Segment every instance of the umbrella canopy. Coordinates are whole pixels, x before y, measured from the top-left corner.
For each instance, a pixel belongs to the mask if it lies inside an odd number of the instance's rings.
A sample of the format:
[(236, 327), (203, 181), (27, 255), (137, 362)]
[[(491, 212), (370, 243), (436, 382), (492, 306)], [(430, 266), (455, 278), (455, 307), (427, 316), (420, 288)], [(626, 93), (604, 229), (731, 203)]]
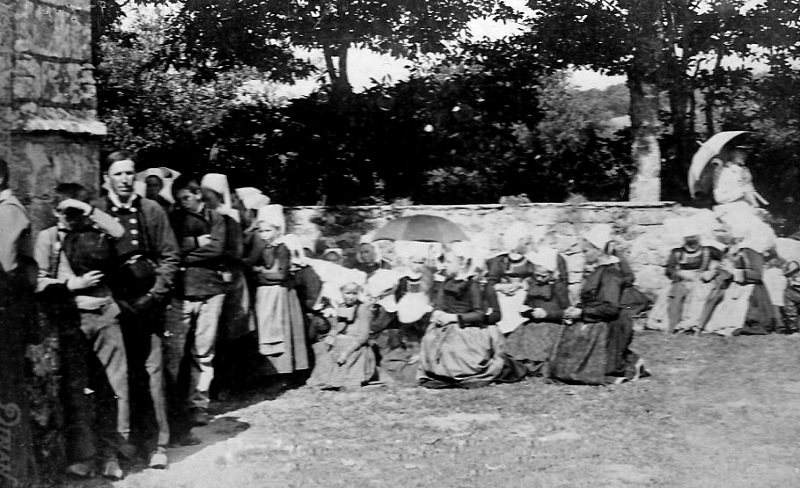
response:
[(710, 160), (719, 154), (723, 147), (736, 137), (749, 131), (724, 131), (716, 134), (703, 143), (693, 156), (688, 175), (688, 183), (691, 196), (695, 197), (695, 187), (696, 183), (700, 178), (704, 169)]
[(399, 218), (389, 222), (383, 227), (376, 231), (373, 240), (413, 241), (428, 242), (439, 242), (445, 244), (457, 241), (469, 241), (468, 237), (458, 225), (442, 217), (423, 214)]

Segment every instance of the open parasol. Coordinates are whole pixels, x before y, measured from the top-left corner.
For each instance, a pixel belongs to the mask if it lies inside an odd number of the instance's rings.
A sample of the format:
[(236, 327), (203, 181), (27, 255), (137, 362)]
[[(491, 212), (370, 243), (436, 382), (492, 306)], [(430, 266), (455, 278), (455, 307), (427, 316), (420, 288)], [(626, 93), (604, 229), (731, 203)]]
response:
[(458, 241), (469, 241), (468, 237), (458, 225), (445, 218), (431, 215), (421, 214), (394, 219), (375, 232), (373, 240), (411, 241), (428, 242), (436, 242), (447, 244)]
[(695, 197), (695, 185), (700, 178), (704, 169), (710, 160), (719, 154), (725, 145), (735, 138), (743, 134), (748, 133), (748, 131), (726, 131), (715, 134), (701, 145), (693, 156), (690, 168), (688, 174), (688, 183), (691, 196)]

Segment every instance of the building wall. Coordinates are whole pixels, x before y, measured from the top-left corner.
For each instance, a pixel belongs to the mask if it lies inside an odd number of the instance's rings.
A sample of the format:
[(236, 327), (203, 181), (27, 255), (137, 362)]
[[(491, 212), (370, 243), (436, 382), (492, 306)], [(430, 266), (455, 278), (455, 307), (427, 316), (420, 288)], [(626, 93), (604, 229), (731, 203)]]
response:
[[(11, 171), (10, 187), (29, 209), (32, 217), (34, 233), (53, 222), (50, 206), (54, 185), (63, 182), (78, 182), (96, 192), (99, 184), (99, 151), (101, 139), (105, 134), (105, 126), (96, 120), (96, 93), (91, 56), (91, 31), (90, 0), (0, 0), (0, 156), (9, 163)], [(59, 397), (59, 329), (63, 324), (50, 322), (42, 312), (33, 326), (25, 323), (28, 343), (26, 352), (28, 374), (24, 388), (27, 395), (39, 485), (50, 487), (63, 472), (65, 460), (64, 416)], [(30, 314), (35, 317), (38, 309), (31, 304)]]
[(333, 241), (346, 248), (354, 244), (353, 235), (363, 234), (380, 227), (392, 218), (417, 214), (430, 214), (447, 218), (460, 226), (486, 255), (501, 249), (501, 237), (505, 228), (514, 221), (527, 222), (532, 228), (541, 227), (551, 232), (553, 245), (567, 256), (573, 284), (579, 282), (583, 264), (579, 236), (589, 226), (596, 223), (607, 223), (614, 227), (619, 248), (628, 259), (637, 275), (637, 283), (644, 291), (653, 293), (666, 283), (663, 267), (670, 249), (681, 242), (681, 236), (676, 234), (675, 229), (664, 225), (665, 221), (697, 213), (696, 209), (680, 207), (668, 202), (644, 205), (621, 202), (592, 202), (583, 204), (526, 204), (518, 206), (494, 205), (418, 206), (399, 207), (391, 206), (353, 207), (342, 208), (296, 207), (287, 209), (288, 230), (303, 237)]
[(36, 231), (51, 222), (48, 204), (54, 184), (61, 182), (78, 182), (96, 191), (99, 183), (99, 143), (105, 132), (105, 126), (96, 120), (96, 90), (91, 61), (90, 0), (0, 0), (0, 155), (10, 163), (12, 173), (11, 186), (23, 202), (30, 207)]

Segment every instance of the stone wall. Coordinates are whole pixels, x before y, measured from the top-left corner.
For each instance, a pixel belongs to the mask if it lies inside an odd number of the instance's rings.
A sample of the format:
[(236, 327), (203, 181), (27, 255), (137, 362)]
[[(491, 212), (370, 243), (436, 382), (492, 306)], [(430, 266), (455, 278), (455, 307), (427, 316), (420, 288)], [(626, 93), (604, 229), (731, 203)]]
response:
[[(11, 171), (10, 186), (31, 212), (34, 233), (53, 222), (50, 203), (54, 186), (62, 182), (78, 182), (95, 192), (99, 185), (99, 151), (101, 139), (105, 134), (105, 126), (96, 120), (96, 94), (91, 55), (91, 29), (90, 0), (0, 0), (0, 156), (9, 163)], [(64, 422), (59, 395), (59, 324), (40, 317), (35, 326), (24, 324), (28, 346), (26, 350), (26, 385), (36, 462), (41, 486), (52, 486), (62, 473), (65, 461)], [(25, 487), (37, 480), (27, 479)], [(31, 314), (36, 314), (36, 307), (30, 307)]]
[(31, 210), (36, 231), (51, 222), (48, 204), (54, 184), (61, 182), (78, 182), (96, 191), (99, 183), (99, 143), (105, 132), (105, 126), (96, 120), (96, 92), (91, 61), (91, 21), (89, 0), (1, 0), (0, 5), (0, 156), (10, 162), (12, 174), (11, 187)]
[(579, 282), (583, 264), (579, 243), (580, 232), (594, 223), (608, 223), (614, 227), (619, 248), (628, 259), (637, 275), (637, 282), (644, 292), (652, 293), (666, 283), (663, 267), (669, 250), (679, 244), (681, 239), (671, 227), (663, 224), (673, 218), (694, 214), (697, 210), (678, 206), (669, 202), (645, 205), (622, 202), (594, 202), (581, 204), (526, 204), (518, 206), (494, 205), (432, 206), (381, 206), (340, 208), (298, 207), (287, 209), (287, 220), (289, 231), (305, 237), (326, 239), (347, 247), (353, 246), (353, 236), (377, 229), (391, 219), (414, 214), (430, 214), (447, 218), (461, 226), (478, 248), (487, 254), (499, 250), (501, 245), (500, 237), (507, 226), (516, 220), (551, 231), (551, 239), (556, 248), (567, 256), (573, 284)]

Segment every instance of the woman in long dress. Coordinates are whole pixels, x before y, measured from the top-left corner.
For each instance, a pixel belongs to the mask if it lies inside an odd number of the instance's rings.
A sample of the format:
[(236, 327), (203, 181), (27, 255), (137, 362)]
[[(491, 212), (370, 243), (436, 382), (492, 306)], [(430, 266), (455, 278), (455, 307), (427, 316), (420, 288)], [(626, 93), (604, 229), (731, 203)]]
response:
[(445, 280), (438, 283), (433, 295), (433, 310), (428, 328), (421, 341), (420, 350), (420, 385), (428, 388), (471, 387), (485, 386), (495, 382), (505, 382), (518, 381), (525, 376), (526, 368), (505, 354), (502, 335), (496, 325), (485, 325), (484, 297), (480, 285), (474, 275), (473, 259), (468, 249), (458, 249), (445, 254)]
[(531, 257), (534, 267), (534, 274), (528, 287), (525, 303), (526, 309), (524, 314), (529, 320), (511, 332), (506, 337), (507, 350), (510, 355), (527, 366), (530, 373), (536, 375), (540, 374), (543, 364), (549, 360), (560, 330), (564, 312), (569, 306), (567, 287), (562, 285), (557, 277), (559, 265), (557, 253), (553, 249), (552, 253), (539, 252)]
[(709, 297), (704, 312), (708, 319), (703, 328), (703, 332), (726, 336), (737, 335), (762, 335), (771, 332), (773, 327), (773, 312), (771, 299), (763, 282), (764, 262), (763, 253), (768, 245), (767, 240), (771, 236), (769, 227), (755, 217), (741, 217), (729, 221), (731, 245), (718, 270), (715, 278), (716, 288)]
[(288, 248), (281, 241), (285, 226), (282, 207), (278, 205), (269, 205), (259, 209), (257, 220), (259, 238), (255, 239), (251, 254), (244, 260), (252, 269), (256, 291), (255, 310), (260, 354), (266, 358), (267, 374), (289, 374), (309, 367), (304, 320), (300, 304), (293, 286), (293, 278), (291, 274), (291, 257)]
[(666, 276), (670, 279), (670, 283), (659, 292), (656, 303), (648, 317), (646, 328), (653, 330), (664, 330), (670, 332), (696, 332), (699, 328), (703, 306), (713, 286), (712, 280), (722, 255), (721, 251), (715, 247), (702, 245), (699, 227), (690, 220), (683, 221), (684, 237), (684, 244), (671, 250), (665, 269)]
[(611, 227), (604, 224), (598, 224), (585, 233), (582, 243), (585, 266), (579, 305), (564, 310), (563, 317), (565, 322), (557, 339), (555, 356), (550, 366), (550, 377), (568, 383), (600, 385), (638, 379), (644, 371), (643, 361), (629, 349), (633, 334), (632, 322), (627, 313), (621, 313), (621, 297), (625, 279), (617, 258), (607, 253), (608, 245), (611, 240)]

